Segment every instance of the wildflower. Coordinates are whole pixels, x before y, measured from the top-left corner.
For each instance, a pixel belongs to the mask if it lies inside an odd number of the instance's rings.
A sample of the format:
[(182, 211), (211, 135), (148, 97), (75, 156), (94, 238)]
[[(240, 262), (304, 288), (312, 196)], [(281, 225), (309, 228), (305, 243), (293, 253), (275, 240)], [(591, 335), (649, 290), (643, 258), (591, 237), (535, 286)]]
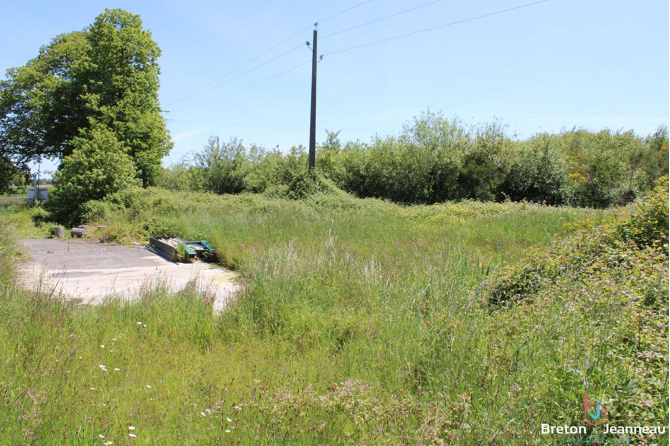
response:
[(116, 338), (112, 338), (113, 342), (114, 341), (118, 340)]
[(129, 430), (135, 430), (135, 427), (131, 425), (131, 426), (128, 427)]
[(108, 441), (103, 443), (105, 446), (109, 446), (113, 444), (113, 442), (112, 441)]
[(140, 321), (141, 322), (137, 322), (137, 325), (141, 325), (144, 324)]
[(105, 438), (104, 435), (100, 434), (99, 433), (99, 437), (104, 439)]
[(205, 409), (205, 411), (209, 414), (211, 414), (212, 413), (210, 409)]
[(206, 414), (203, 412), (199, 413), (204, 417), (206, 417)]
[(228, 429), (224, 431), (227, 433), (231, 433), (231, 431), (232, 430)]
[(146, 385), (147, 388), (152, 388), (152, 386), (150, 385)]
[(138, 436), (137, 435), (133, 433), (129, 433), (129, 436), (134, 438)]
[(146, 324), (143, 325), (146, 329), (147, 325)]
[(228, 422), (232, 422), (233, 420), (230, 418), (226, 418)]
[(115, 371), (119, 371), (121, 369), (117, 368), (114, 368)]
[(104, 348), (106, 346), (104, 344), (100, 346), (100, 348)]
[(242, 407), (236, 405), (232, 407), (235, 408), (233, 409), (240, 411), (238, 410), (242, 410)]
[(95, 391), (96, 391), (96, 388), (92, 387), (91, 386), (90, 390)]

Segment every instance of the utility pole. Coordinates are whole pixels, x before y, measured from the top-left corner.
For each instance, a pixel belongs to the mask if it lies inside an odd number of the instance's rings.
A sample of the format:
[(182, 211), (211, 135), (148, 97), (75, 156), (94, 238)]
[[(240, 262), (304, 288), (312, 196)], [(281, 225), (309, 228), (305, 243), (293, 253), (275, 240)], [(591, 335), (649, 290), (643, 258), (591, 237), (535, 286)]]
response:
[(315, 148), (316, 126), (316, 105), (317, 71), (317, 29), (315, 28), (313, 32), (313, 45), (312, 76), (311, 99), (310, 131), (309, 154), (309, 170), (311, 171), (315, 169), (315, 161), (316, 155)]

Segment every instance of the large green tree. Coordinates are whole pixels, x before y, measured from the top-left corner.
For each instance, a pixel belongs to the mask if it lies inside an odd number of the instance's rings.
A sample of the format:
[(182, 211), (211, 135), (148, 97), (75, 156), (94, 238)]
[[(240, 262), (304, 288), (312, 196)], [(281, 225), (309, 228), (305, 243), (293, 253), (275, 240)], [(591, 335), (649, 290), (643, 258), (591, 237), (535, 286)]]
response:
[(143, 29), (140, 17), (119, 9), (112, 9), (98, 16), (92, 25), (83, 30), (57, 36), (50, 44), (41, 48), (39, 54), (24, 66), (8, 70), (6, 80), (0, 82), (0, 153), (18, 164), (41, 158), (63, 159), (71, 154), (74, 149), (73, 140), (93, 134), (88, 129), (103, 126), (110, 130), (133, 162), (138, 176), (146, 186), (154, 183), (160, 170), (161, 158), (168, 154), (172, 145), (160, 111), (158, 96), (160, 70), (157, 62), (160, 50), (148, 31)]

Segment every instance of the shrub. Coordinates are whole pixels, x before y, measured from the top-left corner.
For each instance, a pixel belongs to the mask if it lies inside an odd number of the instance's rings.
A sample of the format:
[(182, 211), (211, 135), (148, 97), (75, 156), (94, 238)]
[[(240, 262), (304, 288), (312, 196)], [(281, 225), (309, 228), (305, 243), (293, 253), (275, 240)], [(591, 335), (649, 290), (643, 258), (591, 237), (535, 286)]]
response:
[(75, 149), (71, 155), (64, 158), (60, 170), (55, 173), (53, 182), (55, 186), (51, 199), (48, 203), (48, 209), (53, 211), (55, 219), (62, 222), (75, 223), (80, 221), (84, 210), (83, 205), (90, 200), (99, 200), (110, 194), (118, 192), (129, 187), (141, 185), (140, 181), (136, 178), (137, 172), (133, 161), (111, 131), (101, 126), (98, 126), (74, 139), (72, 143)]
[(645, 250), (661, 251), (667, 258), (668, 242), (668, 179), (664, 177), (648, 197), (639, 203), (637, 212), (619, 218), (606, 224), (598, 226), (589, 221), (577, 226), (578, 230), (573, 234), (563, 239), (557, 240), (547, 247), (536, 249), (530, 252), (526, 260), (511, 266), (486, 284), (489, 302), (495, 304), (518, 302), (532, 297), (540, 289), (550, 287), (558, 278), (571, 277), (575, 280), (584, 280), (583, 274), (588, 279), (588, 274), (608, 268), (617, 269), (625, 268), (628, 256), (645, 257)]
[(638, 203), (637, 208), (602, 225), (587, 221), (577, 225), (577, 230), (565, 238), (557, 239), (547, 247), (535, 249), (524, 259), (492, 277), (480, 287), (486, 297), (486, 308), (494, 322), (490, 331), (516, 349), (515, 356), (533, 358), (534, 364), (545, 364), (543, 369), (534, 370), (540, 376), (554, 376), (546, 385), (538, 385), (535, 391), (545, 400), (564, 401), (576, 400), (585, 393), (598, 393), (607, 406), (609, 424), (624, 424), (634, 412), (636, 419), (667, 424), (667, 412), (668, 372), (667, 350), (668, 325), (668, 180), (664, 177), (651, 194)]
[(304, 174), (298, 176), (290, 183), (286, 192), (286, 198), (297, 200), (304, 199), (311, 196), (319, 194), (334, 194), (340, 191), (330, 181), (325, 179), (314, 171), (309, 171)]
[(540, 134), (533, 137), (528, 141), (517, 145), (509, 171), (502, 185), (502, 193), (514, 201), (520, 201), (525, 200), (538, 203), (545, 203), (549, 205), (560, 205), (565, 204), (567, 197), (567, 185), (568, 177), (557, 138), (547, 134)]
[(160, 174), (158, 177), (157, 186), (168, 190), (181, 191), (197, 190), (197, 184), (190, 169), (188, 162), (184, 160), (167, 168), (162, 169)]
[(200, 153), (195, 154), (195, 168), (200, 181), (200, 185), (202, 189), (220, 194), (229, 193), (239, 193), (245, 190), (245, 177), (249, 169), (249, 165), (242, 142), (236, 139), (231, 139), (229, 143), (221, 144), (219, 137), (211, 137)]
[[(405, 204), (429, 204), (453, 200), (501, 201), (506, 199), (559, 205), (568, 204), (583, 207), (602, 208), (629, 203), (651, 188), (656, 178), (667, 172), (668, 146), (667, 128), (663, 127), (645, 139), (628, 132), (572, 130), (555, 135), (542, 133), (525, 140), (517, 140), (507, 135), (505, 126), (496, 121), (466, 128), (459, 119), (445, 119), (442, 114), (426, 111), (405, 124), (399, 136), (375, 136), (370, 143), (353, 142), (341, 143), (338, 132), (326, 131), (328, 137), (318, 149), (316, 171), (339, 188), (358, 197), (382, 198)], [(162, 186), (172, 190), (204, 190), (220, 194), (250, 192), (275, 197), (285, 196), (289, 185), (307, 172), (307, 152), (303, 146), (293, 147), (289, 153), (253, 146), (246, 148), (236, 138), (224, 145), (214, 136), (195, 159), (195, 165), (179, 164), (163, 172)]]
[(475, 138), (472, 144), (468, 145), (465, 151), (462, 165), (458, 177), (458, 198), (463, 199), (475, 199), (485, 201), (492, 201), (501, 198), (501, 187), (510, 169), (509, 166), (512, 144), (510, 139), (506, 137), (503, 126), (499, 122), (495, 122), (475, 129)]

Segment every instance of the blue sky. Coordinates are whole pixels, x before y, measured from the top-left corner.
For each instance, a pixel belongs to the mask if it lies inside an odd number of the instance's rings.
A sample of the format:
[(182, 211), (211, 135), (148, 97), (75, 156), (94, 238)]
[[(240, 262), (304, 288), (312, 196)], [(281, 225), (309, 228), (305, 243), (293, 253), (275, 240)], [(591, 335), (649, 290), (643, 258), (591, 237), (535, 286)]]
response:
[[(408, 13), (326, 38), (328, 34), (435, 1), (431, 0), (373, 0), (320, 23), (318, 49), (326, 57), (318, 64), (317, 141), (325, 140), (325, 129), (341, 131), (341, 139), (369, 141), (372, 136), (398, 133), (406, 121), (428, 109), (459, 117), (467, 124), (500, 119), (514, 136), (525, 137), (539, 131), (555, 132), (571, 127), (623, 129), (646, 135), (669, 120), (668, 2), (664, 0), (551, 0), (517, 10), (345, 52), (328, 54), (339, 50), (522, 5), (533, 0), (483, 0), (475, 2), (442, 0)], [(306, 27), (300, 34), (221, 80), (230, 79), (312, 39), (311, 23), (356, 5), (365, 0), (271, 2), (258, 0), (236, 1), (44, 1), (4, 2), (0, 16), (0, 69), (23, 65), (57, 34), (85, 28), (106, 8), (121, 8), (139, 15), (162, 50), (160, 100), (176, 147), (165, 161), (166, 166), (201, 148), (209, 136), (236, 137), (248, 142), (288, 150), (292, 145), (308, 145), (311, 67), (309, 63), (260, 85), (216, 102), (203, 105), (261, 82), (311, 59), (310, 50), (301, 47), (247, 74), (190, 99), (176, 103)]]

